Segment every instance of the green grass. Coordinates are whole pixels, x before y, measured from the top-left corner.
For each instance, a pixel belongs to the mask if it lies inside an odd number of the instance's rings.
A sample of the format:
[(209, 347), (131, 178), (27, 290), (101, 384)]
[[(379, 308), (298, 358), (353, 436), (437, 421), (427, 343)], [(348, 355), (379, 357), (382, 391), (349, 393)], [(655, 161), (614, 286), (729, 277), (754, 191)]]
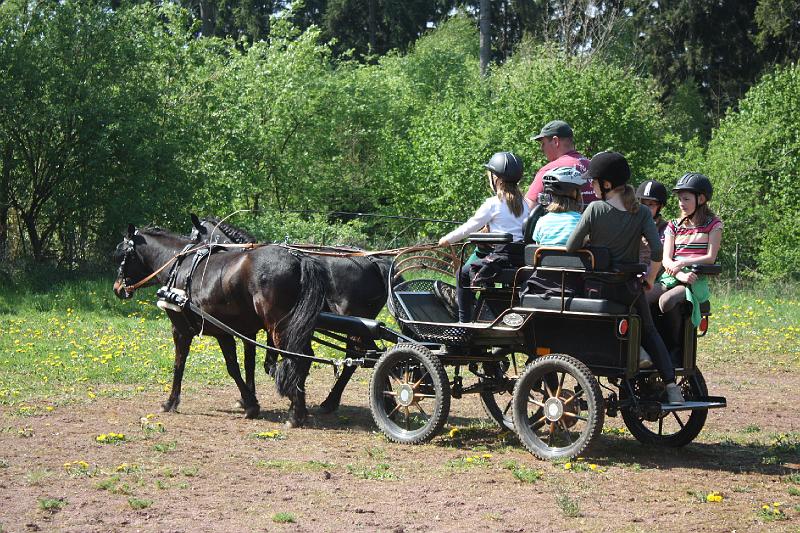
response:
[(276, 523), (295, 523), (295, 518), (292, 513), (284, 512), (279, 512), (272, 515), (272, 521)]
[(147, 508), (152, 505), (153, 501), (148, 499), (142, 499), (134, 497), (130, 497), (128, 500), (130, 507), (135, 510), (139, 510)]
[(568, 494), (563, 493), (556, 496), (556, 502), (560, 510), (565, 517), (573, 518), (581, 516), (579, 503), (577, 499), (573, 499)]
[(364, 479), (381, 480), (395, 480), (399, 477), (388, 469), (391, 467), (386, 463), (380, 463), (372, 467), (361, 465), (347, 465), (348, 472), (352, 475), (358, 478)]
[(38, 507), (42, 510), (47, 511), (52, 513), (56, 512), (60, 510), (67, 504), (67, 500), (63, 498), (38, 498)]
[[(0, 404), (11, 405), (18, 417), (42, 415), (53, 409), (76, 401), (87, 402), (104, 397), (122, 397), (156, 391), (165, 395), (172, 380), (173, 348), (169, 320), (155, 305), (154, 288), (139, 290), (131, 300), (120, 300), (112, 293), (113, 269), (104, 275), (76, 276), (49, 272), (29, 276), (0, 284)], [(712, 317), (708, 335), (699, 340), (699, 363), (703, 369), (717, 365), (752, 365), (762, 368), (800, 370), (800, 287), (761, 287), (736, 291), (718, 282), (712, 292)], [(220, 384), (229, 382), (216, 341), (209, 337), (195, 338), (185, 376), (188, 388), (195, 384)], [(330, 348), (318, 347), (317, 354), (323, 357), (340, 356)], [(379, 319), (393, 322), (384, 308)], [(449, 439), (456, 445), (460, 439)], [(462, 431), (461, 440), (468, 436)]]

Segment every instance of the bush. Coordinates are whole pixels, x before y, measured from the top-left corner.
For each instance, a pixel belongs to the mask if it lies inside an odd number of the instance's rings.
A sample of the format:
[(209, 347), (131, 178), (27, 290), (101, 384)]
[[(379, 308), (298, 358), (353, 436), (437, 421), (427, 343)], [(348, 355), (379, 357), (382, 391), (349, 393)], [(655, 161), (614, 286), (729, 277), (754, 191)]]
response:
[(793, 65), (766, 76), (745, 95), (738, 110), (725, 118), (709, 144), (705, 167), (700, 169), (708, 174), (716, 188), (712, 206), (724, 221), (722, 259), (730, 265), (734, 260), (733, 255), (738, 243), (739, 265), (750, 276), (772, 279), (787, 278), (800, 279), (800, 234), (797, 230), (797, 209), (800, 204), (800, 189), (797, 185), (800, 170), (800, 108), (797, 104), (797, 96), (800, 92), (800, 67)]

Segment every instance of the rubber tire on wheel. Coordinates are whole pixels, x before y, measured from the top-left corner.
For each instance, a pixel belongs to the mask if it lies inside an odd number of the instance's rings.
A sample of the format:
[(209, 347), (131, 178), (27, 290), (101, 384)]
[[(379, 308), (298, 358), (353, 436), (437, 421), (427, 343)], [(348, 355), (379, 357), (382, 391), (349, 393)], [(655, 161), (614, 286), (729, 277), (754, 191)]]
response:
[[(482, 405), (486, 413), (497, 425), (502, 430), (507, 430), (514, 431), (514, 426), (512, 405), (513, 401), (513, 390), (518, 376), (508, 377), (507, 375), (509, 371), (513, 371), (514, 366), (509, 359), (496, 364), (505, 365), (504, 378), (507, 379), (507, 389), (499, 392), (484, 390), (479, 393)], [(529, 359), (528, 355), (517, 353), (511, 353), (508, 357), (513, 358), (518, 355), (522, 356), (527, 359)], [(491, 369), (489, 364), (483, 363), (484, 371), (487, 374)], [(493, 380), (482, 380), (484, 384), (491, 385)], [(518, 369), (525, 365), (522, 364), (516, 367)], [(503, 400), (498, 402), (499, 397)]]
[[(401, 343), (386, 351), (375, 364), (370, 384), (370, 408), (374, 421), (390, 441), (407, 444), (417, 444), (429, 441), (440, 431), (446, 422), (449, 412), (451, 395), (449, 382), (441, 361), (423, 346), (407, 343)], [(403, 416), (399, 411), (396, 403), (386, 401), (387, 383), (390, 388), (396, 380), (390, 379), (390, 375), (402, 378), (396, 370), (407, 365), (413, 377), (409, 382), (424, 380), (422, 384), (426, 395), (424, 399), (426, 419), (421, 426), (413, 429), (407, 429), (400, 423)], [(394, 413), (388, 411), (390, 405), (395, 405)], [(405, 418), (410, 416), (406, 411)], [(416, 411), (414, 415), (419, 416)]]
[[(573, 357), (562, 354), (552, 354), (537, 359), (529, 365), (517, 381), (514, 391), (513, 406), (513, 415), (515, 427), (521, 442), (534, 456), (545, 460), (579, 456), (602, 430), (604, 417), (603, 398), (598, 382), (589, 369), (582, 363)], [(528, 413), (530, 394), (545, 381), (545, 376), (553, 373), (570, 375), (582, 392), (577, 394), (586, 406), (585, 420), (576, 423), (584, 425), (576, 439), (566, 446), (550, 446), (538, 436), (531, 426), (531, 418)]]
[[(629, 409), (622, 409), (621, 414), (626, 426), (634, 437), (641, 443), (667, 447), (682, 447), (693, 441), (699, 434), (704, 426), (708, 413), (708, 409), (700, 409), (688, 411), (688, 419), (678, 431), (667, 435), (661, 435), (649, 429), (643, 422), (642, 418)], [(699, 369), (695, 369), (695, 380), (690, 377), (683, 377), (683, 384), (679, 381), (685, 399), (690, 400), (694, 398), (703, 397), (708, 395), (707, 387), (703, 376)], [(680, 411), (679, 413), (687, 413), (687, 411)], [(677, 412), (675, 416), (680, 416)]]

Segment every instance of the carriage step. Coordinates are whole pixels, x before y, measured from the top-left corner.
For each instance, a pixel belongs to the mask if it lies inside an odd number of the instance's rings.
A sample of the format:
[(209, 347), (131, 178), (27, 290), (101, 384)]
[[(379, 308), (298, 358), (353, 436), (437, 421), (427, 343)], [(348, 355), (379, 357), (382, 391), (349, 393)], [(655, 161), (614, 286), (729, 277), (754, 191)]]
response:
[(687, 401), (682, 404), (676, 404), (662, 403), (661, 406), (662, 411), (670, 412), (675, 411), (695, 410), (702, 409), (725, 408), (727, 405), (725, 397), (711, 396), (702, 397), (692, 401)]

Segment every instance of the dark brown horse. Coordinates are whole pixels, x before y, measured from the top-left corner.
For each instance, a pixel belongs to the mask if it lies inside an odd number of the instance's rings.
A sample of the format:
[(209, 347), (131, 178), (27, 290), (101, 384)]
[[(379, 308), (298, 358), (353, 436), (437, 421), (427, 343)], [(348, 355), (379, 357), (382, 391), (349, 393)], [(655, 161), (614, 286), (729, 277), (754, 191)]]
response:
[[(247, 337), (254, 339), (259, 330), (265, 329), (276, 347), (293, 352), (310, 352), (310, 341), (316, 318), (325, 301), (323, 277), (318, 262), (312, 258), (275, 246), (261, 246), (248, 250), (230, 250), (223, 253), (213, 253), (199, 263), (191, 283), (191, 301), (204, 311)], [(260, 410), (254, 387), (248, 387), (242, 379), (236, 355), (236, 344), (232, 335), (209, 323), (187, 308), (182, 311), (166, 310), (171, 321), (175, 352), (174, 374), (171, 393), (162, 407), (164, 411), (175, 411), (180, 401), (181, 382), (192, 339), (200, 332), (218, 339), (229, 375), (236, 381), (248, 419), (258, 416)], [(133, 293), (131, 287), (156, 272), (193, 243), (189, 239), (155, 228), (137, 230), (131, 224), (126, 235), (116, 249), (114, 258), (121, 263), (113, 291), (119, 298), (130, 298)], [(310, 366), (309, 359), (284, 357), (275, 372), (276, 386), (279, 393), (291, 400), (289, 426), (300, 426), (307, 415), (304, 386)], [(189, 253), (176, 269), (175, 287), (186, 288), (194, 253)], [(168, 282), (169, 267), (158, 272), (148, 284)]]
[[(325, 289), (325, 310), (339, 314), (374, 319), (385, 305), (388, 295), (388, 277), (392, 258), (387, 256), (374, 256), (339, 254), (326, 255), (320, 254), (314, 256), (322, 266)], [(236, 243), (240, 244), (256, 242), (256, 238), (246, 231), (213, 217), (206, 217), (201, 220), (196, 215), (191, 214), (193, 226), (191, 238), (199, 242)], [(340, 403), (342, 394), (356, 367), (346, 366), (327, 397), (320, 406), (320, 411), (328, 413), (337, 409)], [(255, 348), (245, 342), (245, 373), (249, 386), (254, 378), (248, 369), (254, 367)], [(377, 349), (373, 340), (350, 337), (346, 348)], [(274, 357), (268, 354), (264, 364), (267, 371), (274, 362)], [(324, 248), (319, 251), (325, 252)]]

